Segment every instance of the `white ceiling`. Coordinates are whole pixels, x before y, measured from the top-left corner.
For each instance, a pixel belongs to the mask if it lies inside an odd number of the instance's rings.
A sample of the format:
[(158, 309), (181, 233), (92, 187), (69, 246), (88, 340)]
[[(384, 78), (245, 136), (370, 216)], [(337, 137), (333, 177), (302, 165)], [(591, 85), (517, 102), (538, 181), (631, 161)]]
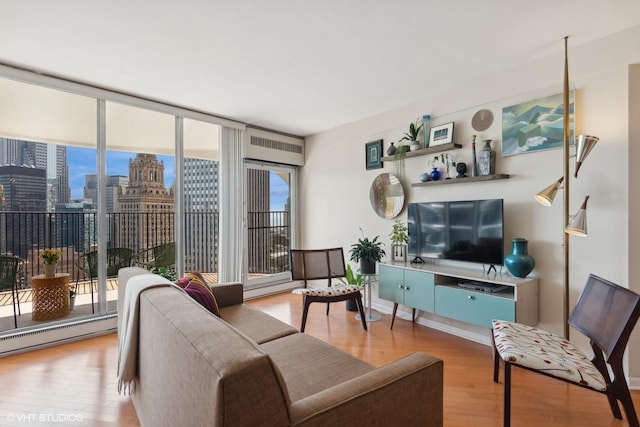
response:
[(261, 0), (0, 0), (0, 62), (178, 105), (264, 127), (306, 136), (429, 97), (430, 93), (504, 69), (563, 51), (562, 37), (569, 35), (573, 47), (640, 24), (640, 0), (539, 0), (526, 2), (513, 0)]

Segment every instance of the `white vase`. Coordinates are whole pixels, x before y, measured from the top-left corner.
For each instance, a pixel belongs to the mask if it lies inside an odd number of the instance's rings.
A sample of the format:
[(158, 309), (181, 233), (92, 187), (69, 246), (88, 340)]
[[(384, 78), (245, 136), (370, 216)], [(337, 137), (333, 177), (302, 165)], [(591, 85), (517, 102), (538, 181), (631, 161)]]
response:
[(44, 264), (45, 277), (55, 277), (57, 264)]

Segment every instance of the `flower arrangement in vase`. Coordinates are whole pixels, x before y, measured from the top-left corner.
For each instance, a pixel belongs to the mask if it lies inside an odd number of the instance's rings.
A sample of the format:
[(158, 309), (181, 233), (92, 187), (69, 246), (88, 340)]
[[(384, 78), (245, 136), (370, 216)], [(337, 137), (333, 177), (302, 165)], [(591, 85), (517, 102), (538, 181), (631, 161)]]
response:
[(43, 261), (45, 268), (45, 277), (54, 277), (55, 275), (56, 265), (60, 258), (61, 258), (62, 252), (58, 250), (54, 249), (46, 249), (41, 252), (39, 256)]

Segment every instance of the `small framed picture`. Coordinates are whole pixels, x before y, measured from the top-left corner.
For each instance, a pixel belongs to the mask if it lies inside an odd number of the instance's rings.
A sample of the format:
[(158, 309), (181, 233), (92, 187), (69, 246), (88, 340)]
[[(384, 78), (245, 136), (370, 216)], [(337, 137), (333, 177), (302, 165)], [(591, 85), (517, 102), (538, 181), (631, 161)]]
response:
[(438, 126), (432, 127), (430, 133), (429, 147), (437, 146), (454, 142), (453, 139), (454, 121), (446, 124)]
[(383, 167), (382, 157), (383, 141), (382, 139), (366, 143), (366, 153), (365, 151), (366, 159), (366, 169), (378, 169)]

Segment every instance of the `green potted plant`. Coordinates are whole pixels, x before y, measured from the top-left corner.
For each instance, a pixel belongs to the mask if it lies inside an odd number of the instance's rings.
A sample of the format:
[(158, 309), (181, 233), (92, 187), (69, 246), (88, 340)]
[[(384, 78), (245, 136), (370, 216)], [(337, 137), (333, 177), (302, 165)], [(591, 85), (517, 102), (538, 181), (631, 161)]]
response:
[[(353, 285), (362, 288), (364, 283), (364, 279), (362, 275), (354, 273), (354, 272), (350, 264), (346, 264), (346, 274), (344, 278), (340, 278), (339, 281), (346, 285)], [(358, 311), (356, 301), (353, 299), (346, 301), (346, 310), (355, 312)]]
[(409, 145), (412, 151), (419, 148), (419, 142), (418, 138), (420, 130), (422, 129), (423, 125), (419, 117), (415, 122), (411, 123), (409, 127), (409, 131), (399, 140), (402, 141), (409, 141)]
[(406, 224), (397, 219), (392, 226), (392, 231), (389, 236), (390, 236), (392, 245), (392, 252), (391, 256), (393, 261), (401, 260), (406, 262), (407, 256), (406, 245), (409, 241), (408, 234), (408, 230)]
[(360, 274), (375, 274), (376, 268), (376, 262), (379, 262), (385, 254), (385, 251), (381, 247), (383, 243), (379, 239), (379, 235), (370, 240), (369, 238), (365, 237), (362, 228), (360, 228), (363, 237), (359, 239), (357, 243), (351, 245), (350, 253), (351, 253), (350, 261), (360, 262)]

